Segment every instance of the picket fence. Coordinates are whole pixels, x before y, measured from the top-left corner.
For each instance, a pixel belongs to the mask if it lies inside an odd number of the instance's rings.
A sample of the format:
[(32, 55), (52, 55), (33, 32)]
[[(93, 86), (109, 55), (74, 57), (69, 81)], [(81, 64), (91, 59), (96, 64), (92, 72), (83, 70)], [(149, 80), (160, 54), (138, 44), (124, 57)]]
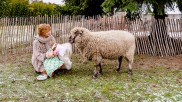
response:
[[(68, 39), (71, 28), (72, 29), (75, 27), (83, 27), (87, 28), (92, 31), (111, 30), (125, 30), (130, 32), (135, 35), (136, 39), (136, 54), (147, 54), (155, 56), (172, 56), (182, 54), (182, 19), (166, 19), (165, 21), (161, 20), (149, 19), (151, 20), (142, 19), (131, 21), (127, 20), (122, 16), (95, 16), (91, 17), (79, 16), (69, 16), (56, 15), (48, 17), (49, 16), (26, 17), (8, 17), (0, 18), (0, 62), (2, 62), (15, 57), (23, 54), (32, 53), (32, 44), (34, 37), (37, 33), (37, 25), (41, 23), (47, 23), (51, 25), (52, 29), (51, 31), (53, 35), (58, 43), (63, 43), (68, 42)], [(76, 54), (77, 51), (74, 46), (73, 48)]]

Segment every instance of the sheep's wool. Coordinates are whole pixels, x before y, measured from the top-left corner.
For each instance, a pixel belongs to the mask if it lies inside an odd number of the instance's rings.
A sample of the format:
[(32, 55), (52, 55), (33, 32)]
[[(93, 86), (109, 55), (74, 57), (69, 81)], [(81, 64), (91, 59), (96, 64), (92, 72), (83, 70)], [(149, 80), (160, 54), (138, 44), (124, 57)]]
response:
[(58, 49), (58, 51), (59, 55), (63, 57), (66, 53), (66, 47), (65, 47), (60, 44), (58, 44), (56, 49)]
[[(76, 35), (75, 42), (76, 46), (82, 55), (84, 57), (88, 59), (92, 59), (94, 55), (96, 55), (106, 59), (116, 59), (120, 56), (124, 56), (128, 58), (132, 63), (135, 50), (135, 37), (130, 33), (125, 31), (117, 30), (104, 31), (92, 32), (85, 28), (77, 27), (75, 28), (71, 30), (71, 36), (75, 37)], [(81, 34), (81, 36), (78, 36), (74, 33), (77, 33), (77, 35), (79, 31)]]
[(95, 62), (95, 64), (96, 68), (94, 72), (96, 77), (98, 73), (101, 73), (97, 70), (99, 66), (101, 71), (101, 63), (102, 59), (117, 59), (119, 63), (118, 64), (117, 72), (120, 69), (123, 56), (128, 62), (129, 64), (129, 70), (132, 74), (132, 65), (134, 57), (135, 49), (135, 39), (134, 35), (126, 31), (119, 30), (101, 31), (96, 32), (92, 32), (85, 28), (79, 27), (75, 27), (75, 28), (71, 30), (71, 34), (70, 35), (69, 40), (71, 43), (75, 43), (76, 47), (81, 54), (83, 59), (83, 63), (87, 62), (87, 60), (91, 60)]

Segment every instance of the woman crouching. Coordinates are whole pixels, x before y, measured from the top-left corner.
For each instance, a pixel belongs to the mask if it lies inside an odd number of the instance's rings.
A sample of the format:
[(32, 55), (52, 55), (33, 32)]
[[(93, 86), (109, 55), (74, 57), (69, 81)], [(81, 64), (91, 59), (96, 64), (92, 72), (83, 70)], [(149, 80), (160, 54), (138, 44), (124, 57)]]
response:
[(55, 43), (56, 43), (55, 39), (51, 34), (51, 26), (48, 24), (42, 24), (38, 25), (38, 33), (33, 42), (33, 49), (32, 60), (32, 64), (35, 70), (35, 72), (41, 73), (42, 74), (38, 76), (37, 79), (40, 80), (46, 80), (48, 76), (47, 75), (47, 74), (43, 65), (44, 60), (45, 62), (46, 57), (46, 53), (54, 44)]

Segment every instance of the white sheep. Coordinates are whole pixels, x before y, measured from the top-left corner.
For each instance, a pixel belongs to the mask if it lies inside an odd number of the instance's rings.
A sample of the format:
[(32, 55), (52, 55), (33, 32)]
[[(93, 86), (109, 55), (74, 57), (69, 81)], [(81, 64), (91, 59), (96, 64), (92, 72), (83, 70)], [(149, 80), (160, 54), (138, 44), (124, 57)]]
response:
[(64, 62), (64, 66), (63, 69), (65, 69), (70, 70), (72, 67), (71, 57), (72, 53), (72, 45), (69, 43), (64, 43), (62, 44), (54, 44), (53, 47), (55, 53), (58, 53), (58, 56), (60, 60)]
[(71, 30), (71, 33), (69, 38), (69, 42), (71, 43), (75, 43), (76, 46), (81, 53), (81, 54), (83, 58), (83, 62), (86, 62), (87, 60), (91, 60), (95, 61), (94, 79), (99, 74), (102, 72), (101, 63), (102, 59), (118, 59), (118, 65), (116, 71), (118, 71), (120, 70), (123, 57), (128, 61), (129, 65), (128, 71), (131, 75), (132, 73), (132, 64), (134, 59), (135, 47), (135, 37), (131, 33), (124, 31), (118, 30), (102, 31), (96, 32), (92, 32), (85, 28), (79, 27), (75, 27), (75, 28)]

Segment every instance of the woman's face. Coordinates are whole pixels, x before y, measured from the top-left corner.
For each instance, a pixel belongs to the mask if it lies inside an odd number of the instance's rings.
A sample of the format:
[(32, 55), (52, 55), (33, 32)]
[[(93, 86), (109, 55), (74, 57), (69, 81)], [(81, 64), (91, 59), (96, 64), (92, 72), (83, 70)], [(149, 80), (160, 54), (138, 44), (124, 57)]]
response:
[(46, 35), (44, 35), (46, 38), (50, 36), (51, 35), (51, 31), (46, 31), (48, 32), (44, 34)]

